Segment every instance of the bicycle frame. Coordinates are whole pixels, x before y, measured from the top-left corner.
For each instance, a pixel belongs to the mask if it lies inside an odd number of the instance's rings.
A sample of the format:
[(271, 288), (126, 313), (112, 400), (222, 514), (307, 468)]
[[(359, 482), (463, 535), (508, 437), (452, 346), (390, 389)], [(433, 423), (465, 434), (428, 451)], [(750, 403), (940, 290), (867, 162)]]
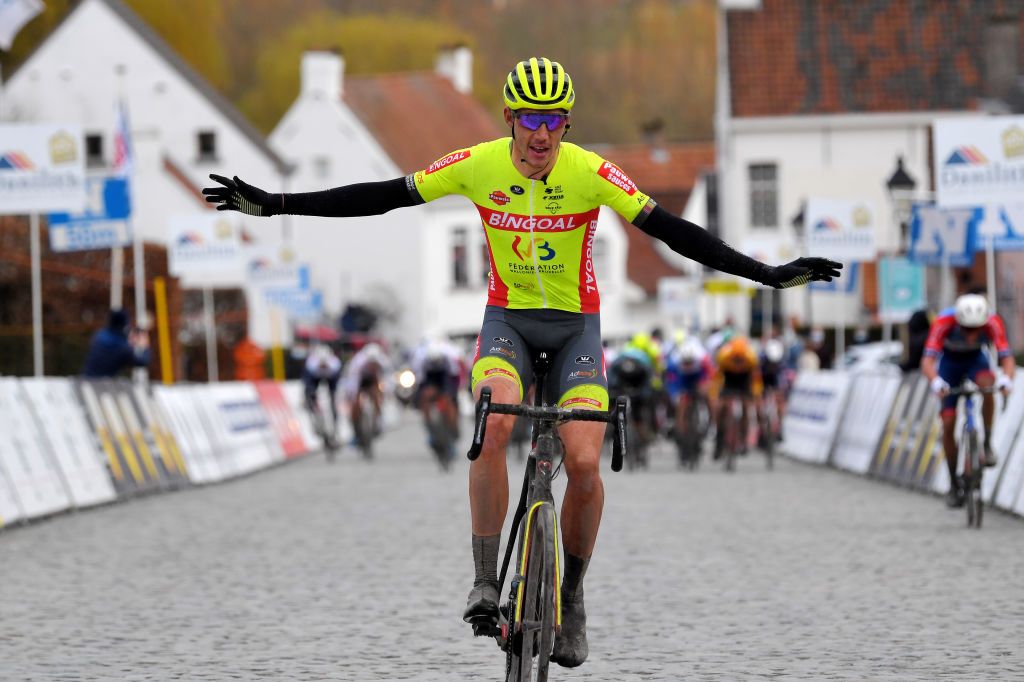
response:
[(960, 434), (956, 456), (963, 454), (963, 473), (966, 501), (968, 527), (981, 528), (983, 501), (981, 497), (981, 486), (983, 474), (983, 467), (978, 450), (978, 431), (974, 407), (974, 395), (981, 393), (994, 393), (996, 389), (992, 387), (981, 388), (969, 381), (964, 381), (961, 385), (950, 391), (950, 395), (958, 396), (963, 399), (965, 420)]
[[(626, 444), (627, 401), (624, 397), (617, 400), (614, 410), (606, 413), (589, 410), (569, 410), (543, 404), (538, 390), (534, 406), (518, 404), (497, 404), (491, 402), (491, 390), (484, 387), (478, 400), (473, 440), (467, 457), (472, 461), (479, 457), (486, 434), (486, 423), (490, 414), (506, 414), (526, 417), (533, 421), (534, 444), (527, 461), (522, 492), (514, 515), (498, 583), (499, 595), (503, 591), (513, 549), (512, 537), (518, 540), (517, 572), (512, 582), (509, 596), (515, 610), (507, 614), (508, 622), (504, 627), (474, 623), (474, 634), (495, 636), (509, 654), (509, 666), (520, 654), (513, 651), (512, 638), (520, 634), (520, 647), (527, 628), (540, 629), (543, 637), (547, 626), (542, 622), (526, 622), (523, 614), (528, 566), (535, 525), (539, 528), (544, 544), (545, 557), (553, 558), (553, 626), (556, 631), (561, 624), (559, 532), (551, 485), (555, 472), (555, 461), (563, 452), (563, 446), (557, 432), (558, 425), (571, 420), (610, 422), (615, 425), (612, 465), (613, 471), (621, 471)], [(535, 371), (539, 385), (543, 385), (543, 368)]]

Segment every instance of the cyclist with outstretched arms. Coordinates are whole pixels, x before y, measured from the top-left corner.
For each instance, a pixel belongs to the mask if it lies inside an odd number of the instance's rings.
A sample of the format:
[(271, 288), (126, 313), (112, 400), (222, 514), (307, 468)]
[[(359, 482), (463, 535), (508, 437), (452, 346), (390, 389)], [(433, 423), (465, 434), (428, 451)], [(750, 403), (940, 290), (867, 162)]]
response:
[[(504, 119), (511, 136), (452, 151), (421, 171), (389, 181), (349, 185), (314, 193), (270, 194), (237, 179), (211, 176), (221, 186), (204, 189), (208, 202), (260, 216), (284, 213), (336, 217), (374, 215), (456, 194), (466, 196), (478, 209), (488, 246), (491, 273), (477, 356), (471, 372), (474, 395), (490, 386), (495, 403), (519, 403), (532, 378), (531, 356), (544, 350), (553, 359), (547, 391), (561, 407), (608, 410), (608, 397), (599, 326), (600, 300), (593, 267), (592, 249), (600, 205), (610, 206), (632, 224), (682, 254), (714, 268), (780, 288), (838, 276), (839, 263), (807, 257), (775, 268), (742, 255), (698, 226), (667, 213), (637, 187), (622, 169), (577, 145), (562, 141), (570, 126), (575, 94), (571, 79), (561, 65), (542, 57), (518, 62), (504, 84)], [(574, 422), (560, 426), (568, 481), (562, 509), (562, 536), (565, 555), (562, 589), (562, 627), (551, 659), (565, 666), (578, 666), (587, 656), (582, 582), (594, 549), (604, 498), (599, 466), (604, 423)], [(465, 613), (466, 620), (489, 614), (498, 617), (497, 554), (509, 497), (505, 452), (515, 417), (490, 415), (482, 455), (471, 465), (469, 487), (475, 579)]]

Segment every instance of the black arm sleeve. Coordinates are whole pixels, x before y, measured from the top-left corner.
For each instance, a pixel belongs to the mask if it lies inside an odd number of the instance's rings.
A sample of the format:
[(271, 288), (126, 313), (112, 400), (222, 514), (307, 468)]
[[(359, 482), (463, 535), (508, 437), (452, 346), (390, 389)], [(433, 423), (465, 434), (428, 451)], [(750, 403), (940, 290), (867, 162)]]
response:
[(640, 213), (634, 225), (647, 234), (662, 241), (677, 253), (720, 271), (739, 276), (764, 284), (770, 281), (773, 268), (735, 250), (727, 244), (696, 224), (672, 215), (657, 205), (650, 214)]
[(281, 195), (280, 205), (275, 200), (271, 203), (282, 206), (280, 213), (286, 214), (331, 217), (347, 217), (379, 215), (394, 209), (425, 203), (407, 176), (387, 181), (353, 184), (315, 192), (288, 194)]

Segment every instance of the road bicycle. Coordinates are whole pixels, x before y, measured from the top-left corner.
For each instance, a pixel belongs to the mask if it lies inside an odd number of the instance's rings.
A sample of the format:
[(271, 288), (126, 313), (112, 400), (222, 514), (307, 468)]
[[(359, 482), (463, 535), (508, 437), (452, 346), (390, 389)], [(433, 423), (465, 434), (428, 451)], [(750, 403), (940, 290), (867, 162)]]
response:
[(984, 468), (974, 407), (974, 395), (995, 392), (995, 387), (982, 388), (966, 379), (961, 385), (950, 390), (949, 395), (962, 397), (965, 416), (958, 439), (958, 458), (963, 464), (963, 472), (962, 476), (967, 514), (967, 526), (980, 529), (982, 524), (983, 512), (982, 481)]
[(328, 424), (328, 417), (324, 412), (316, 396), (307, 397), (307, 408), (310, 413), (312, 425), (317, 436), (322, 440), (325, 454), (329, 462), (333, 462), (340, 447), (336, 434), (337, 424), (332, 415)]
[(456, 429), (451, 423), (448, 415), (453, 409), (451, 396), (443, 391), (436, 392), (424, 395), (423, 400), (427, 401), (424, 417), (428, 436), (429, 445), (443, 471), (447, 471), (451, 469), (455, 454), (455, 445), (458, 435)]
[(743, 394), (733, 391), (723, 391), (719, 398), (721, 404), (718, 409), (718, 419), (716, 427), (715, 448), (715, 459), (724, 458), (724, 467), (727, 472), (735, 472), (735, 458), (745, 451), (748, 431), (748, 420), (744, 419), (743, 406)]
[[(513, 549), (512, 538), (518, 537), (516, 571), (511, 580), (507, 601), (501, 606), (498, 622), (489, 617), (473, 622), (474, 635), (494, 637), (502, 650), (506, 652), (506, 682), (546, 682), (554, 639), (561, 626), (560, 560), (559, 531), (551, 484), (560, 469), (564, 449), (556, 428), (561, 424), (574, 420), (612, 423), (615, 429), (611, 467), (613, 471), (621, 471), (626, 445), (627, 402), (625, 397), (618, 398), (612, 411), (606, 412), (561, 408), (544, 403), (538, 390), (534, 405), (491, 403), (491, 389), (484, 388), (477, 403), (474, 434), (468, 457), (472, 462), (479, 456), (485, 438), (487, 417), (491, 414), (515, 415), (532, 421), (534, 445), (527, 459), (522, 490), (510, 530), (498, 583), (500, 595), (504, 587)], [(534, 363), (535, 384), (542, 387), (550, 364), (547, 354), (540, 353)]]
[(762, 399), (762, 410), (760, 427), (762, 442), (762, 448), (766, 456), (768, 470), (772, 469), (776, 444), (781, 440), (781, 418), (779, 410), (778, 389), (767, 389)]
[(373, 456), (374, 441), (379, 431), (377, 409), (374, 397), (369, 389), (360, 387), (355, 398), (358, 408), (354, 412), (352, 421), (355, 443), (366, 460), (371, 460)]
[(686, 392), (679, 396), (680, 406), (677, 413), (679, 415), (674, 426), (673, 433), (678, 452), (679, 465), (691, 471), (696, 470), (700, 459), (704, 434), (706, 430), (706, 417), (704, 413), (706, 408), (704, 397), (699, 394)]

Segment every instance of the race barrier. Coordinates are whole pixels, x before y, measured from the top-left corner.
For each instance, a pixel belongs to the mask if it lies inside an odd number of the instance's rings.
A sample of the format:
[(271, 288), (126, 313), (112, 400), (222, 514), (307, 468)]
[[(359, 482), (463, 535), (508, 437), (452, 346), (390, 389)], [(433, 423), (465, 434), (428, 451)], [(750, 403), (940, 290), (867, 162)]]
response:
[[(835, 371), (802, 372), (795, 381), (783, 422), (783, 441), (780, 448), (784, 454), (802, 461), (831, 466), (917, 490), (943, 494), (949, 489), (949, 476), (942, 447), (942, 429), (938, 399), (931, 393), (927, 379), (917, 372), (906, 374), (882, 371), (851, 374)], [(992, 437), (993, 449), (999, 460), (997, 467), (986, 470), (982, 491), (985, 500), (998, 508), (1024, 516), (1024, 370), (1018, 369), (1014, 377), (1014, 385), (1006, 404), (997, 395), (997, 411)], [(960, 429), (964, 419), (962, 401), (955, 428)], [(975, 400), (976, 420), (981, 425), (980, 400)]]
[(38, 378), (0, 377), (0, 528), (15, 523), (138, 496), (220, 481), (254, 472), (318, 449), (319, 441), (303, 426), (302, 389), (300, 382), (228, 382), (198, 385), (146, 386), (123, 380), (92, 380), (48, 377)]

